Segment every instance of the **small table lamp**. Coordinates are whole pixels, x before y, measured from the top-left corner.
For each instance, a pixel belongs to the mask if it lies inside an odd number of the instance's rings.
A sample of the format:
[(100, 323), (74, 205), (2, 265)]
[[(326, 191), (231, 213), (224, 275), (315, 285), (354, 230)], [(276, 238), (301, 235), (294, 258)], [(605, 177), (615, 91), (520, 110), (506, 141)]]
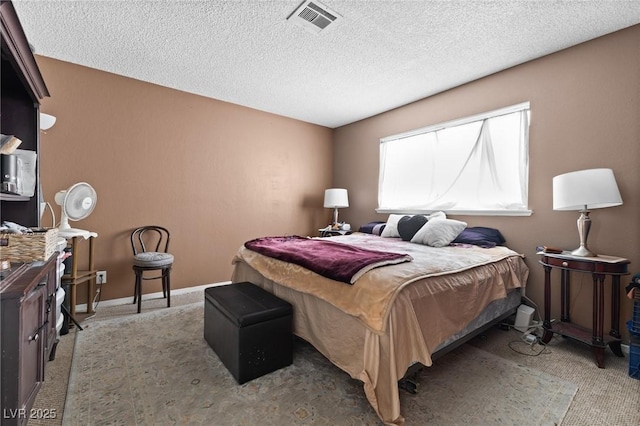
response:
[(324, 208), (334, 208), (333, 221), (332, 225), (336, 226), (338, 222), (338, 208), (342, 208), (349, 207), (348, 197), (348, 193), (346, 189), (340, 188), (334, 188), (330, 189), (326, 189), (324, 199)]
[(591, 225), (591, 221), (589, 217), (590, 209), (610, 207), (621, 205), (623, 203), (612, 169), (599, 168), (572, 172), (553, 177), (553, 210), (578, 210), (581, 214), (577, 222), (580, 240), (580, 247), (572, 251), (572, 255), (588, 257), (598, 256), (587, 248), (587, 240)]

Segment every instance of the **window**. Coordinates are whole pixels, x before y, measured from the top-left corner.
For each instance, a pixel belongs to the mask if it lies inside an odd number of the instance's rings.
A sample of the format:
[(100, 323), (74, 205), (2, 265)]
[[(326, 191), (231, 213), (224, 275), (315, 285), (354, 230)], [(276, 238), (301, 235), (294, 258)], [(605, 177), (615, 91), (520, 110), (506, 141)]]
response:
[(528, 102), (487, 113), (424, 128), (380, 139), (380, 156), (378, 212), (392, 212), (423, 213), (440, 210), (450, 213), (497, 215), (531, 215), (528, 205), (528, 136), (530, 107)]

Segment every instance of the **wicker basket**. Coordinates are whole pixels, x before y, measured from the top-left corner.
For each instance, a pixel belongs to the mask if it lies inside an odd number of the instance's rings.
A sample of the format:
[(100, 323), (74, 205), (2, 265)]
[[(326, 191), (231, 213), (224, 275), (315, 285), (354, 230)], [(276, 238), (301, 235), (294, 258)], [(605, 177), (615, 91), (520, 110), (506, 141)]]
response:
[(6, 233), (0, 234), (1, 243), (0, 246), (0, 259), (15, 262), (29, 262), (46, 260), (55, 252), (57, 244), (58, 228), (40, 230), (25, 234), (12, 234)]

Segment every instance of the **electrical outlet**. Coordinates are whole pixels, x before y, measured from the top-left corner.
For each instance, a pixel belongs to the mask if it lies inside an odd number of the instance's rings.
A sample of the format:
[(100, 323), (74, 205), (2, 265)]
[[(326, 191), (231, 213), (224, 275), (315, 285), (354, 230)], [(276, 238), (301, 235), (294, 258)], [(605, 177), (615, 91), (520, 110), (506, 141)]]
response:
[(107, 281), (107, 271), (97, 271), (96, 276), (96, 280), (98, 284), (105, 284)]

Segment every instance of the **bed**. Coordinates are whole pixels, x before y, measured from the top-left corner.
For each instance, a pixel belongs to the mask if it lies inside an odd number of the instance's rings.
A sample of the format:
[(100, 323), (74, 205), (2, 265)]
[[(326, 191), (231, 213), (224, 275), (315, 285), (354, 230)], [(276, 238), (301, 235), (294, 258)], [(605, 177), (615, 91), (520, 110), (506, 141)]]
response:
[(298, 265), (268, 256), (242, 246), (234, 258), (232, 282), (250, 281), (291, 303), (294, 308), (294, 334), (309, 342), (335, 365), (363, 383), (366, 397), (382, 421), (387, 424), (404, 424), (404, 419), (400, 412), (399, 382), (409, 369), (416, 366), (431, 366), (433, 359), (447, 352), (489, 326), (502, 320), (515, 312), (520, 303), (520, 289), (526, 285), (529, 271), (521, 255), (503, 246), (487, 248), (466, 244), (435, 247), (360, 232), (326, 239), (335, 244), (342, 244), (369, 250), (410, 255), (410, 261), (374, 268), (365, 273), (352, 284), (331, 279)]

